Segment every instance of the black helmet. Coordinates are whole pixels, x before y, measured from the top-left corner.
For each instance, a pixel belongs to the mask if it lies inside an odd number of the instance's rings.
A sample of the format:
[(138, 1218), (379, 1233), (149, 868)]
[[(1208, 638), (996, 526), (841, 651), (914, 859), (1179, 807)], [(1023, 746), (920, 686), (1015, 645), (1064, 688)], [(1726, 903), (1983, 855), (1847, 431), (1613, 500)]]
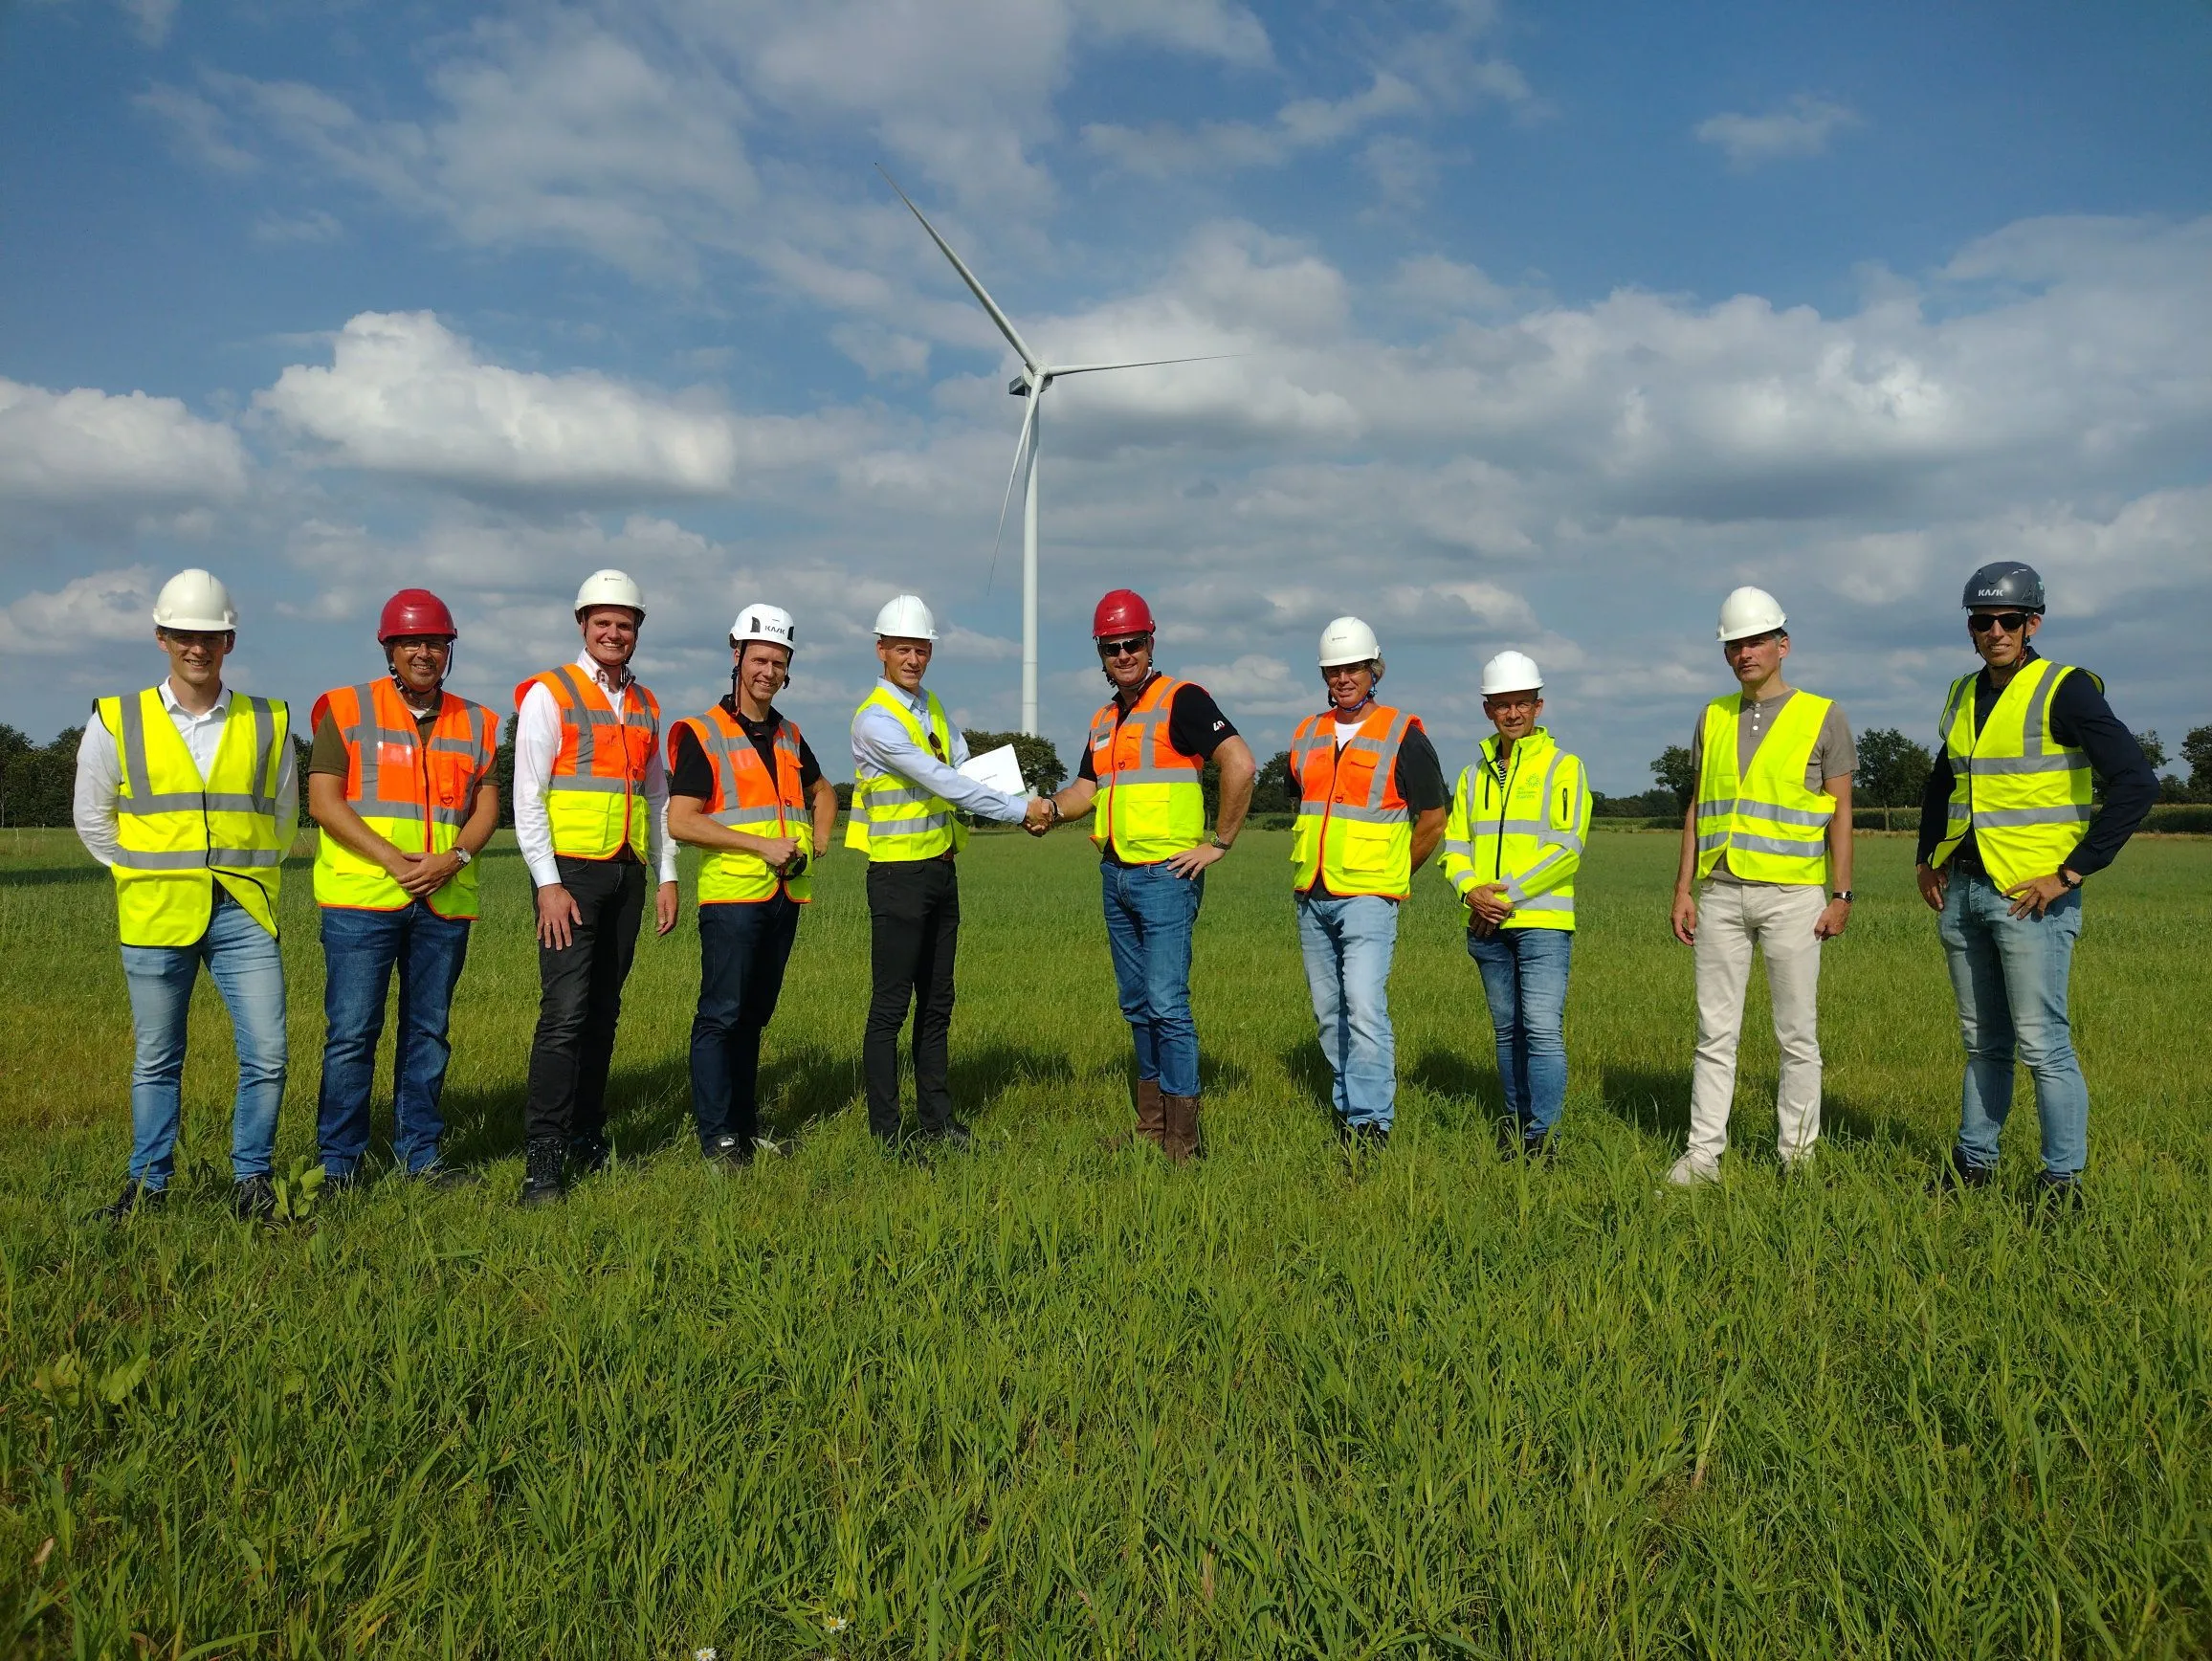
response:
[(1966, 582), (1961, 604), (1966, 609), (1999, 607), (2012, 608), (2042, 613), (2046, 606), (2044, 587), (2040, 576), (2031, 565), (2016, 561), (1996, 561), (1978, 568)]

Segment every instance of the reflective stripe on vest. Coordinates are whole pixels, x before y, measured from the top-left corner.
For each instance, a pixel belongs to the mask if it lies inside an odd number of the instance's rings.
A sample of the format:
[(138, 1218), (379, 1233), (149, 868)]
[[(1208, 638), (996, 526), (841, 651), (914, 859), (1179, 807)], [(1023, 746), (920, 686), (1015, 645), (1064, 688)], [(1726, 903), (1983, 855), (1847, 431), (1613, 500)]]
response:
[[(419, 725), (391, 679), (387, 678), (325, 693), (313, 707), (310, 727), (319, 728), (326, 717), (334, 721), (348, 753), (345, 797), (363, 822), (403, 853), (445, 853), (454, 846), (495, 762), (498, 718), (484, 706), (444, 692), (428, 746), (422, 744)], [(357, 853), (326, 831), (320, 835), (315, 872), (315, 898), (322, 906), (381, 911), (402, 910), (411, 901), (404, 889), (381, 865)], [(478, 874), (474, 863), (462, 867), (428, 897), (431, 910), (450, 919), (474, 919), (479, 915)]]
[[(1458, 782), (1443, 849), (1443, 873), (1462, 896), (1471, 887), (1501, 881), (1513, 908), (1503, 927), (1575, 928), (1572, 875), (1585, 846), (1586, 794), (1578, 762), (1558, 747), (1544, 727), (1537, 727), (1512, 746), (1502, 783), (1495, 772), (1496, 737), (1484, 741), (1481, 760), (1464, 770)], [(1566, 865), (1568, 879), (1531, 895), (1529, 885)]]
[(618, 715), (597, 680), (569, 664), (540, 674), (517, 687), (518, 709), (532, 687), (542, 684), (554, 698), (562, 720), (562, 743), (546, 781), (545, 800), (555, 853), (574, 858), (602, 859), (615, 857), (627, 844), (641, 862), (649, 856), (651, 829), (641, 788), (651, 760), (659, 743), (660, 712), (656, 698), (635, 678), (627, 686), (624, 710)]
[(111, 871), (117, 893), (120, 936), (124, 945), (191, 946), (208, 931), (217, 880), (274, 937), (283, 860), (293, 828), (276, 824), (277, 783), (290, 734), (286, 703), (233, 692), (210, 773), (202, 775), (156, 688), (97, 700), (95, 713), (115, 742), (122, 774), (117, 804), (118, 851)]
[[(700, 718), (677, 721), (670, 732), (670, 763), (673, 770), (676, 731), (690, 730), (714, 771), (714, 792), (707, 802), (706, 814), (723, 828), (765, 838), (796, 835), (810, 848), (802, 780), (801, 733), (796, 724), (782, 716), (771, 743), (776, 764), (772, 777), (743, 726), (719, 703)], [(702, 849), (697, 903), (760, 903), (774, 897), (780, 888), (802, 904), (811, 899), (810, 875), (805, 873), (785, 880), (759, 855), (736, 850)]]
[(1126, 865), (1158, 864), (1196, 846), (1205, 837), (1205, 807), (1201, 779), (1204, 762), (1174, 749), (1170, 736), (1173, 699), (1184, 683), (1158, 673), (1124, 716), (1118, 699), (1111, 699), (1095, 714), (1088, 738), (1097, 790), (1090, 837), (1101, 850), (1109, 846)]
[(1999, 888), (2055, 873), (2074, 851), (2092, 813), (2092, 776), (2087, 753), (2061, 745), (2050, 731), (2049, 713), (2053, 694), (2068, 675), (2083, 672), (2038, 657), (2023, 666), (2002, 692), (1985, 726), (1975, 730), (1975, 675), (1954, 682), (1945, 704), (1939, 736), (1954, 775), (1944, 837), (1930, 857), (1933, 866), (1946, 865), (1971, 828), (1984, 870)]
[(1697, 874), (1710, 875), (1725, 853), (1731, 875), (1745, 881), (1818, 886), (1827, 882), (1826, 829), (1836, 809), (1833, 796), (1806, 789), (1803, 780), (1832, 701), (1798, 689), (1789, 698), (1754, 751), (1749, 776), (1738, 778), (1737, 721), (1744, 701), (1741, 693), (1717, 698), (1707, 707), (1702, 732), (1702, 763), (1696, 793)]
[[(926, 788), (896, 775), (858, 768), (846, 839), (848, 846), (860, 851), (872, 861), (904, 862), (937, 857), (963, 847), (968, 833), (951, 805)], [(953, 752), (950, 723), (935, 694), (926, 690), (927, 726), (899, 698), (878, 685), (854, 714), (853, 727), (871, 707), (887, 711), (900, 723), (917, 748), (929, 752), (936, 738), (935, 753), (949, 765)]]
[(1295, 890), (1312, 892), (1317, 879), (1336, 897), (1374, 895), (1402, 900), (1410, 889), (1411, 815), (1396, 786), (1395, 764), (1406, 732), (1421, 726), (1416, 717), (1380, 704), (1373, 706), (1356, 735), (1338, 745), (1333, 710), (1307, 719), (1296, 731), (1291, 750), (1291, 773), (1299, 783), (1301, 797), (1291, 853)]

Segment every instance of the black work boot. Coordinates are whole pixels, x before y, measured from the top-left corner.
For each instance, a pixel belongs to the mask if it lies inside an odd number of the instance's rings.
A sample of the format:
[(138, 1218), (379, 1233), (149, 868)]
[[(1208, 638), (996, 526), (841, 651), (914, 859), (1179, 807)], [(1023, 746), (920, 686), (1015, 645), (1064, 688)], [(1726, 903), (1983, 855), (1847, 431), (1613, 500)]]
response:
[(1956, 1146), (1952, 1151), (1948, 1162), (1938, 1175), (1934, 1186), (1936, 1193), (1957, 1193), (1986, 1188), (1995, 1181), (1994, 1169), (1970, 1163)]
[(540, 1207), (559, 1203), (564, 1197), (563, 1175), (566, 1149), (561, 1141), (547, 1138), (534, 1139), (526, 1148), (526, 1171), (519, 1202), (525, 1207)]
[(924, 1130), (922, 1134), (934, 1148), (952, 1152), (966, 1152), (972, 1149), (974, 1139), (967, 1127), (956, 1119), (948, 1119), (942, 1127)]
[(272, 1179), (264, 1174), (250, 1176), (236, 1181), (233, 1185), (232, 1206), (238, 1217), (247, 1221), (269, 1221), (274, 1219), (276, 1208), (276, 1194)]
[(126, 1180), (119, 1199), (93, 1213), (95, 1220), (126, 1221), (136, 1214), (159, 1211), (167, 1205), (167, 1189), (148, 1187), (137, 1180)]
[(567, 1157), (575, 1163), (581, 1174), (589, 1175), (598, 1173), (608, 1164), (610, 1155), (610, 1147), (604, 1136), (593, 1135), (572, 1139), (567, 1147)]
[(750, 1164), (753, 1161), (755, 1150), (751, 1140), (732, 1134), (724, 1133), (712, 1139), (703, 1151), (710, 1165), (730, 1170), (740, 1169)]
[(2060, 1174), (2045, 1171), (2038, 1174), (2031, 1203), (2031, 1209), (2039, 1218), (2051, 1219), (2065, 1213), (2079, 1211), (2086, 1202), (2078, 1174), (2070, 1173)]

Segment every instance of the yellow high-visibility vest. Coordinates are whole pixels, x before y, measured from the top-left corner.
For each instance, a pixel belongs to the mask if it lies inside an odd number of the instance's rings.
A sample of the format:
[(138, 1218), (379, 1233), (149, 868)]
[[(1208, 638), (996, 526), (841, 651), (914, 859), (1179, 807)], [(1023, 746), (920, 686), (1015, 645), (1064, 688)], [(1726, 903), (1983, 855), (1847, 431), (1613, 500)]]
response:
[[(963, 848), (968, 834), (952, 805), (930, 790), (893, 774), (874, 772), (856, 779), (846, 838), (847, 846), (863, 852), (871, 861), (914, 861), (938, 857)], [(870, 707), (888, 711), (900, 722), (918, 748), (932, 752), (951, 765), (952, 730), (937, 695), (926, 690), (927, 725), (898, 698), (879, 685), (854, 713), (853, 726)]]
[(1725, 853), (1732, 875), (1747, 881), (1791, 885), (1825, 885), (1829, 875), (1825, 833), (1837, 805), (1832, 795), (1807, 790), (1803, 780), (1832, 701), (1798, 689), (1787, 700), (1755, 751), (1748, 776), (1737, 777), (1737, 721), (1744, 700), (1741, 693), (1718, 698), (1708, 706), (1703, 724), (1702, 762), (1696, 796), (1697, 875), (1709, 876)]
[(158, 686), (138, 693), (100, 698), (94, 712), (115, 742), (122, 774), (117, 806), (119, 852), (110, 872), (116, 884), (121, 940), (126, 945), (184, 947), (197, 942), (209, 929), (217, 881), (274, 937), (283, 858), (295, 828), (276, 824), (278, 780), (290, 735), (286, 703), (232, 692), (216, 754), (205, 780), (168, 713)]
[[(430, 741), (424, 744), (414, 715), (388, 677), (374, 682), (327, 692), (314, 705), (310, 725), (319, 728), (325, 717), (335, 721), (349, 757), (344, 794), (363, 823), (404, 853), (443, 853), (454, 847), (496, 760), (497, 719), (487, 707), (444, 692)], [(314, 881), (317, 902), (328, 908), (400, 911), (411, 902), (408, 894), (384, 867), (347, 848), (326, 830), (320, 833)], [(426, 899), (431, 910), (449, 919), (475, 919), (479, 914), (477, 869), (473, 862), (462, 867)]]
[(1205, 805), (1201, 780), (1205, 762), (1176, 750), (1169, 736), (1173, 702), (1183, 682), (1159, 673), (1124, 715), (1117, 699), (1109, 699), (1093, 718), (1089, 738), (1096, 788), (1091, 838), (1100, 849), (1110, 848), (1125, 864), (1159, 864), (1196, 846), (1205, 838)]
[(2062, 747), (2050, 731), (2051, 698), (2067, 675), (2081, 671), (2038, 657), (2024, 665), (2002, 691), (1985, 725), (1977, 732), (1974, 674), (1953, 682), (1941, 719), (1940, 735), (1954, 776), (1944, 838), (1930, 856), (1933, 866), (1945, 865), (1971, 828), (1984, 870), (1999, 888), (2056, 873), (2074, 851), (2092, 813), (2092, 774), (2085, 750)]
[[(794, 836), (810, 849), (810, 831), (802, 782), (802, 734), (796, 723), (781, 716), (770, 746), (776, 762), (773, 773), (763, 764), (750, 735), (719, 703), (701, 717), (678, 721), (671, 728), (669, 768), (675, 767), (675, 733), (690, 729), (712, 771), (715, 789), (704, 805), (707, 815), (723, 828), (764, 838)], [(811, 900), (810, 875), (806, 871), (785, 879), (757, 854), (734, 849), (703, 848), (698, 881), (698, 904), (759, 903), (774, 898), (781, 890), (801, 904)]]
[(560, 856), (595, 860), (617, 858), (627, 847), (642, 864), (648, 858), (650, 828), (644, 784), (650, 763), (659, 744), (660, 709), (654, 695), (634, 677), (627, 684), (624, 710), (619, 716), (595, 677), (568, 663), (532, 677), (516, 687), (517, 713), (533, 686), (543, 685), (557, 702), (561, 722), (561, 746), (548, 771), (543, 794), (554, 851)]
[(1410, 890), (1412, 828), (1409, 808), (1396, 786), (1396, 762), (1406, 732), (1422, 727), (1417, 716), (1376, 703), (1354, 737), (1338, 744), (1334, 709), (1310, 717), (1296, 729), (1290, 754), (1290, 770), (1302, 791), (1291, 853), (1295, 891), (1308, 894), (1319, 880), (1334, 897), (1377, 896), (1403, 900)]
[(1500, 881), (1513, 909), (1501, 927), (1575, 929), (1574, 879), (1587, 836), (1591, 801), (1582, 765), (1578, 757), (1559, 749), (1547, 730), (1539, 726), (1512, 745), (1502, 782), (1495, 769), (1498, 738), (1485, 740), (1480, 761), (1463, 770), (1455, 787), (1444, 843), (1443, 874), (1463, 899), (1475, 887)]

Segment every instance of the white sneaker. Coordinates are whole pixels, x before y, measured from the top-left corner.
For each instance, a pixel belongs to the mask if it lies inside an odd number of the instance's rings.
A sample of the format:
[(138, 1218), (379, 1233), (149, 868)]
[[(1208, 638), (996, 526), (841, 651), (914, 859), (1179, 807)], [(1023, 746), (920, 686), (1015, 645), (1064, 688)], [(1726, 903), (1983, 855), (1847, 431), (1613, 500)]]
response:
[(1719, 1174), (1716, 1167), (1701, 1163), (1692, 1155), (1685, 1154), (1671, 1167), (1666, 1179), (1668, 1186), (1678, 1188), (1693, 1188), (1717, 1183)]

